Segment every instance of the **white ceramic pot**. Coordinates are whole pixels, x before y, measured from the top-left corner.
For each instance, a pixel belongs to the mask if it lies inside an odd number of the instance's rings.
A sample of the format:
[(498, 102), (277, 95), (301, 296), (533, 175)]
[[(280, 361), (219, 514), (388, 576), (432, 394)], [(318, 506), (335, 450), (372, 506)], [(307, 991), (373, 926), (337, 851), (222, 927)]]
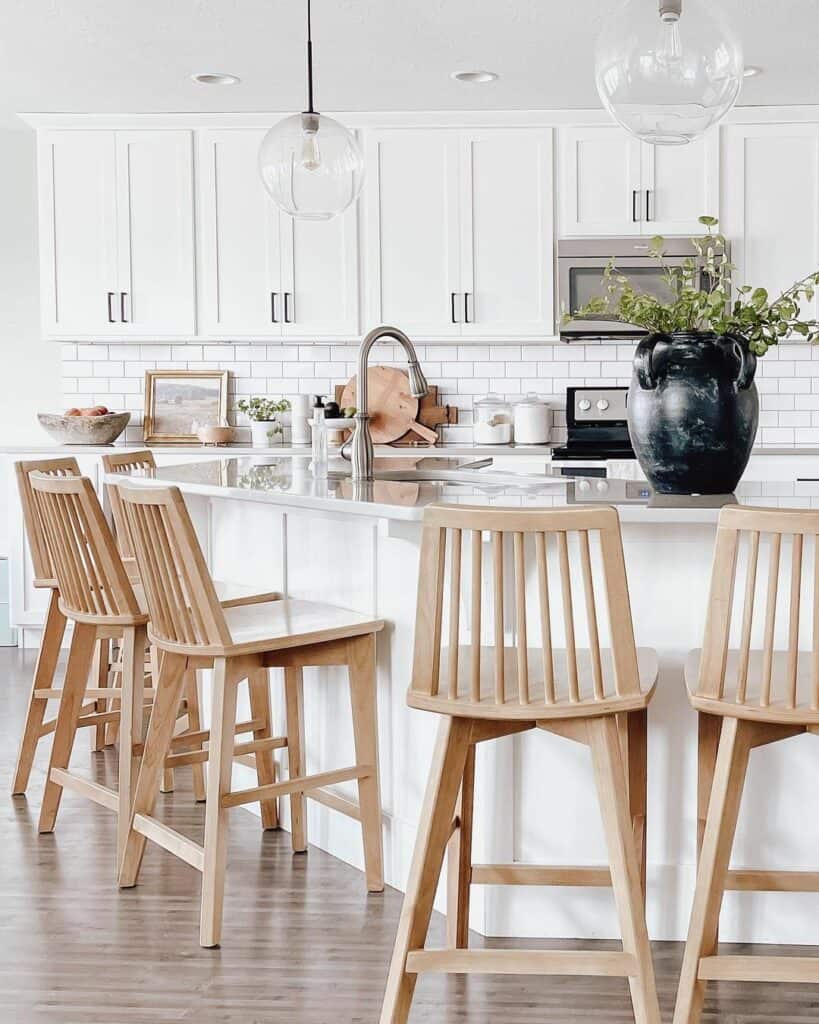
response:
[(250, 421), (252, 447), (257, 448), (264, 448), (281, 443), (283, 435), (280, 422), (275, 421)]

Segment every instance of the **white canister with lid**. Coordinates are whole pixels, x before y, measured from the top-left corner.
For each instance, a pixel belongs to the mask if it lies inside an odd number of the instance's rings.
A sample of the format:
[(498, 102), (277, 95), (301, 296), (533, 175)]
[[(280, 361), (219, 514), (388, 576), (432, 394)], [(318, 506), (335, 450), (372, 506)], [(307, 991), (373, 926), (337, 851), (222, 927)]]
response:
[(550, 438), (551, 410), (549, 404), (535, 393), (528, 393), (514, 405), (514, 439), (516, 444), (547, 444)]
[(496, 394), (490, 394), (474, 402), (474, 422), (473, 435), (475, 444), (511, 444), (513, 434), (512, 405), (502, 397)]

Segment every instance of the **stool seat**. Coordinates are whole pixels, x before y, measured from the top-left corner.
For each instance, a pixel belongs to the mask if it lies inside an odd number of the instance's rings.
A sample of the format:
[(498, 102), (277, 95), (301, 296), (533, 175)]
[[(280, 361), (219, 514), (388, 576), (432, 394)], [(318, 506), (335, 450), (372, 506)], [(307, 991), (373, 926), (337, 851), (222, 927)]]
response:
[(344, 608), (324, 603), (302, 600), (280, 599), (259, 603), (222, 606), (225, 618), (233, 643), (224, 645), (186, 644), (172, 642), (154, 634), (149, 623), (149, 638), (161, 649), (182, 654), (228, 657), (267, 652), (334, 640), (347, 639), (371, 634), (383, 629), (383, 621)]
[[(702, 649), (698, 648), (689, 652), (685, 662), (685, 680), (691, 705), (698, 711), (709, 714), (770, 723), (804, 725), (819, 725), (819, 709), (811, 707), (809, 698), (815, 667), (812, 651), (798, 651), (796, 657), (797, 700), (792, 708), (782, 693), (774, 689), (769, 703), (763, 704), (760, 699), (765, 662), (764, 651), (748, 651), (746, 692), (743, 703), (737, 699), (737, 682), (741, 651), (728, 650), (724, 678), (724, 689), (722, 698), (706, 696), (698, 691), (699, 671)], [(777, 679), (785, 678), (789, 665), (789, 654), (785, 651), (774, 651), (772, 655), (772, 676)]]
[[(657, 681), (659, 664), (656, 651), (650, 648), (636, 648), (640, 692), (630, 692), (621, 696), (613, 695), (601, 700), (594, 698), (592, 652), (586, 648), (576, 650), (579, 700), (572, 702), (569, 698), (569, 664), (566, 650), (553, 650), (555, 698), (554, 702), (546, 702), (544, 690), (543, 652), (541, 648), (527, 648), (530, 703), (521, 705), (518, 695), (518, 673), (519, 653), (517, 647), (504, 647), (505, 701), (497, 703), (493, 681), (496, 649), (491, 646), (481, 646), (480, 671), (481, 692), (479, 702), (470, 699), (468, 694), (461, 693), (455, 698), (448, 696), (451, 669), (450, 648), (442, 648), (439, 691), (434, 697), (414, 688), (408, 691), (407, 702), (410, 707), (452, 715), (457, 714), (478, 718), (531, 721), (549, 718), (573, 718), (640, 710), (649, 704)], [(472, 646), (459, 646), (458, 677), (465, 680), (469, 678), (472, 662)], [(610, 649), (600, 649), (603, 676), (613, 678), (612, 653)]]

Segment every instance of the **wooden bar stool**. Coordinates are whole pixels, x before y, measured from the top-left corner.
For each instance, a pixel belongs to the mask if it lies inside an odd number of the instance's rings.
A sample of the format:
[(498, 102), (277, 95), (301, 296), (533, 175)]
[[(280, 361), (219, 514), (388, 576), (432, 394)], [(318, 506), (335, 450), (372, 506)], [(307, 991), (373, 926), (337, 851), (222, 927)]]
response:
[[(304, 802), (305, 794), (361, 821), (368, 891), (383, 891), (382, 841), (377, 748), (375, 636), (384, 623), (342, 608), (305, 601), (283, 599), (262, 604), (225, 608), (220, 604), (180, 491), (173, 487), (118, 486), (150, 612), (149, 639), (162, 654), (155, 701), (150, 720), (136, 793), (132, 823), (120, 873), (122, 887), (136, 884), (147, 837), (203, 872), (199, 943), (210, 948), (220, 941), (227, 848), (227, 810), (254, 801), (264, 804), (280, 795), (290, 794), (294, 851), (306, 849)], [(179, 701), (184, 673), (202, 667), (213, 668), (208, 790), (204, 841), (201, 845), (167, 827), (153, 816), (163, 762), (172, 740), (173, 710)], [(270, 667), (284, 667), (287, 704), (287, 738), (262, 737), (247, 748), (289, 747), (289, 780), (277, 784), (272, 778), (252, 789), (232, 790), (237, 682), (265, 680)], [(305, 773), (302, 710), (302, 670), (304, 666), (346, 665), (349, 673), (356, 758), (356, 765), (313, 775)], [(357, 805), (322, 787), (354, 779), (358, 781), (359, 801)]]
[[(618, 515), (613, 508), (499, 510), (458, 506), (430, 506), (424, 515), (414, 659), (408, 705), (441, 714), (442, 718), (381, 1014), (382, 1024), (406, 1022), (419, 972), (596, 975), (628, 977), (637, 1024), (659, 1024), (660, 1017), (644, 913), (640, 855), (645, 827), (645, 712), (657, 678), (657, 659), (653, 651), (635, 648)], [(544, 868), (533, 865), (472, 865), (471, 860), (472, 793), (475, 743), (538, 727), (590, 746), (609, 855), (609, 868)], [(612, 885), (623, 936), (623, 952), (578, 952), (519, 950), (471, 950), (466, 948), (470, 883)], [(445, 850), (450, 843), (449, 949), (428, 950), (424, 948)], [(600, 605), (607, 604), (610, 649), (600, 648)], [(553, 619), (562, 614), (565, 650), (553, 648)], [(577, 643), (581, 607), (575, 591), (582, 588), (587, 648)], [(540, 647), (528, 646), (533, 620), (539, 625)], [(626, 759), (620, 740), (632, 733)], [(483, 604), (491, 598), (492, 612), (484, 617)], [(484, 540), (488, 532), (491, 545), (484, 560)], [(514, 643), (507, 642), (507, 630), (514, 625)], [(467, 608), (462, 629), (461, 604)]]
[[(700, 718), (699, 782), (700, 852), (696, 889), (674, 1017), (675, 1024), (695, 1024), (701, 1017), (708, 980), (808, 982), (819, 983), (819, 958), (718, 955), (718, 926), (724, 891), (819, 892), (819, 872), (730, 870), (730, 859), (751, 750), (807, 732), (819, 734), (819, 513), (813, 511), (726, 507), (720, 515), (702, 651), (692, 651), (685, 667), (690, 699)], [(804, 589), (812, 603), (806, 609), (812, 632), (810, 650), (799, 651), (799, 638)], [(786, 642), (777, 649), (777, 613), (786, 629)], [(803, 572), (803, 563), (812, 556), (812, 571)], [(731, 634), (739, 639), (739, 647), (731, 650)]]
[[(49, 700), (60, 700), (62, 689), (55, 685), (56, 667), (66, 627), (66, 620), (60, 608), (58, 582), (50, 559), (46, 540), (29, 480), (29, 474), (34, 471), (50, 475), (80, 477), (80, 470), (75, 457), (15, 462), (15, 471), (25, 530), (31, 557), (35, 588), (49, 590), (46, 613), (12, 788), (12, 795), (23, 795), (26, 791), (39, 740), (53, 733), (57, 718), (46, 721), (45, 717)], [(92, 749), (102, 749), (105, 727), (111, 724), (110, 717), (105, 717), (106, 708), (91, 703), (85, 707), (78, 726), (94, 728)], [(93, 668), (88, 685), (99, 687), (108, 686), (110, 666), (109, 639), (100, 639), (96, 645)], [(103, 714), (102, 718), (94, 716), (95, 711)]]
[[(138, 569), (125, 515), (117, 488), (106, 484), (105, 488), (118, 549), (141, 604), (145, 606)], [(157, 469), (153, 452), (146, 450), (107, 453), (100, 458), (105, 474), (128, 473), (139, 471), (150, 473)], [(268, 602), (282, 597), (278, 592), (265, 591), (217, 580), (215, 586), (221, 604), (226, 607)], [(187, 730), (193, 733), (202, 732), (198, 683), (196, 671), (187, 674), (183, 690), (186, 710)], [(270, 713), (269, 696), (261, 686), (254, 686), (251, 692), (254, 716), (268, 717)], [(192, 767), (194, 796), (198, 802), (206, 797), (205, 763), (194, 763)], [(278, 828), (277, 801), (271, 801), (265, 806), (264, 815), (265, 828)], [(165, 768), (160, 791), (170, 792), (174, 789), (173, 768)], [(108, 741), (112, 742), (116, 735), (117, 721), (109, 725)], [(204, 742), (197, 747), (193, 744), (185, 749), (204, 750)], [(181, 731), (177, 724), (176, 733)]]

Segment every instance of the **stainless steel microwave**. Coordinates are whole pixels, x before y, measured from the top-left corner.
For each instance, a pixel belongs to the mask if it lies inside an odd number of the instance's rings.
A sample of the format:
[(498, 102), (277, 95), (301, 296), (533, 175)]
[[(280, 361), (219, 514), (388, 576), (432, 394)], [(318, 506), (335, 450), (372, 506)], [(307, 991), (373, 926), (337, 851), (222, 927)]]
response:
[[(604, 271), (613, 257), (619, 270), (630, 279), (638, 290), (664, 298), (671, 298), (669, 283), (658, 260), (649, 254), (650, 238), (634, 237), (580, 238), (560, 239), (558, 243), (558, 286), (559, 332), (562, 340), (567, 341), (592, 338), (631, 339), (643, 337), (646, 332), (641, 328), (618, 319), (574, 318), (564, 322), (564, 314), (577, 310), (597, 296), (605, 296)], [(688, 237), (665, 237), (666, 265), (682, 267), (685, 260), (693, 258), (701, 264), (695, 248)], [(708, 287), (707, 273), (700, 267), (700, 288)], [(724, 258), (731, 258), (727, 251)]]

